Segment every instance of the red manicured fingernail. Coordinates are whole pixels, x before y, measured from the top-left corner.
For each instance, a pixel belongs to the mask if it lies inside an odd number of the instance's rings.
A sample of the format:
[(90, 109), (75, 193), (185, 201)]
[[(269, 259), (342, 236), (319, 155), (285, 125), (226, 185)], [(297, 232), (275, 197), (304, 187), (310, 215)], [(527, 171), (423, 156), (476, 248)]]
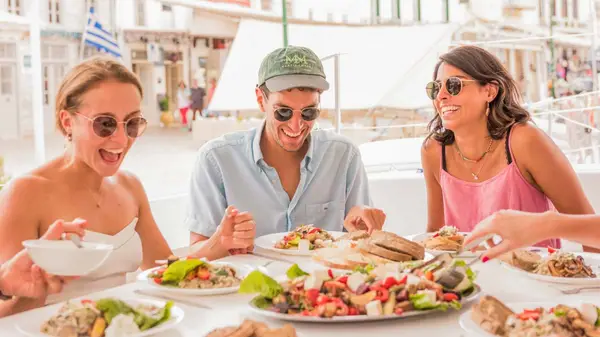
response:
[(487, 256), (486, 257), (485, 255), (482, 259), (483, 264), (484, 263), (490, 260), (489, 259)]

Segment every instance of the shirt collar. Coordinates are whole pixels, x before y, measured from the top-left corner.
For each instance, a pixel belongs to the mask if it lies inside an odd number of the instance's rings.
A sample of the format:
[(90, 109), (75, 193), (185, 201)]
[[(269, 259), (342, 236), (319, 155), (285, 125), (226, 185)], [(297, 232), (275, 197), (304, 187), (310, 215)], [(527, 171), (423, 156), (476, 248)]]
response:
[(252, 152), (255, 164), (259, 164), (263, 157), (262, 151), (260, 147), (260, 143), (262, 135), (265, 125), (266, 121), (263, 120), (259, 127), (257, 127), (252, 144)]
[[(263, 154), (260, 145), (261, 138), (265, 128), (266, 119), (256, 130), (252, 144), (252, 152), (255, 164), (259, 164), (262, 159), (263, 161)], [(312, 162), (314, 151), (315, 144), (312, 133), (312, 131), (307, 139), (309, 146), (307, 152), (303, 161), (303, 166), (307, 168), (311, 172), (313, 172), (314, 166)]]

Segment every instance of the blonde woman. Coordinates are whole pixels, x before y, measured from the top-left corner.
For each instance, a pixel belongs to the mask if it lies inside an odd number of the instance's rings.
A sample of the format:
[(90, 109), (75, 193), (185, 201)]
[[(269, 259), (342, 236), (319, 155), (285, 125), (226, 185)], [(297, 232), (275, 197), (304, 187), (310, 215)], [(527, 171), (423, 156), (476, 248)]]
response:
[[(0, 194), (0, 263), (8, 260), (22, 249), (21, 241), (39, 238), (55, 220), (81, 218), (87, 221), (85, 238), (89, 241), (109, 243), (115, 247), (105, 264), (90, 274), (66, 285), (60, 295), (49, 298), (39, 298), (34, 301), (23, 300), (22, 306), (17, 306), (20, 310), (42, 305), (46, 300), (50, 302), (70, 298), (124, 284), (126, 273), (154, 267), (156, 259), (166, 259), (171, 252), (152, 215), (147, 196), (138, 178), (133, 174), (119, 170), (121, 163), (135, 142), (145, 131), (147, 123), (141, 111), (142, 87), (137, 77), (120, 63), (108, 58), (94, 58), (79, 64), (66, 75), (59, 89), (56, 100), (56, 121), (58, 130), (64, 135), (68, 144), (65, 153), (27, 174), (12, 181)], [(250, 220), (234, 214), (224, 217), (219, 234), (196, 254), (212, 259), (228, 255), (228, 250), (252, 245), (253, 240), (241, 243), (230, 238), (239, 234), (232, 227), (237, 223)], [(244, 226), (245, 230), (252, 232), (253, 226)]]

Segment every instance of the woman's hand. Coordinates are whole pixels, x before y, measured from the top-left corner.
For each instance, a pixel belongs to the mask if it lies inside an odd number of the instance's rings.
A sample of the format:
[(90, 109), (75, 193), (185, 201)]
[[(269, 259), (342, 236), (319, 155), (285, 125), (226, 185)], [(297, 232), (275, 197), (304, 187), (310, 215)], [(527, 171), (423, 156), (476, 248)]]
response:
[[(46, 273), (38, 266), (34, 264), (26, 250), (22, 250), (11, 259), (0, 267), (0, 290), (6, 295), (30, 298), (44, 298), (48, 295), (58, 293), (62, 290), (63, 285), (72, 278), (53, 276)], [(68, 234), (73, 233), (83, 237), (85, 227), (87, 222), (83, 220), (76, 220), (73, 222), (65, 222), (62, 220), (56, 220), (50, 227), (41, 239), (50, 240), (60, 240), (63, 234)]]
[(495, 245), (489, 239), (488, 242), (492, 247), (484, 253), (483, 262), (489, 260), (516, 249), (530, 246), (536, 243), (547, 239), (554, 236), (549, 230), (551, 223), (551, 212), (539, 213), (530, 213), (512, 210), (502, 210), (488, 217), (478, 224), (469, 236), (465, 240), (464, 245), (489, 234), (494, 234), (499, 236), (503, 239), (499, 244)]

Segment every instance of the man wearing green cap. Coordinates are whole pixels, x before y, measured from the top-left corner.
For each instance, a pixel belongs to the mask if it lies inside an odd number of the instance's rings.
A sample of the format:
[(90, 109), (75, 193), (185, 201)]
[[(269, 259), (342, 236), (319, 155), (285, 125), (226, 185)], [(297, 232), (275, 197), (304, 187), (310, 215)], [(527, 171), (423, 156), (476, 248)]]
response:
[[(367, 177), (358, 148), (346, 138), (330, 131), (312, 129), (320, 113), (320, 94), (329, 88), (321, 61), (313, 51), (305, 47), (290, 46), (273, 51), (265, 57), (260, 67), (257, 85), (255, 89), (258, 106), (265, 114), (265, 122), (258, 128), (226, 135), (208, 142), (201, 148), (191, 177), (189, 210), (185, 221), (191, 233), (191, 244), (207, 240), (206, 244), (225, 252), (244, 252), (249, 248), (222, 244), (219, 242), (246, 239), (246, 233), (256, 233), (256, 236), (289, 231), (302, 224), (311, 224), (332, 231), (366, 229), (370, 231), (382, 228), (386, 215), (380, 210), (371, 207)], [(247, 232), (224, 233), (222, 222), (224, 211), (231, 206), (252, 216), (256, 228), (246, 225), (236, 225), (234, 229)]]

